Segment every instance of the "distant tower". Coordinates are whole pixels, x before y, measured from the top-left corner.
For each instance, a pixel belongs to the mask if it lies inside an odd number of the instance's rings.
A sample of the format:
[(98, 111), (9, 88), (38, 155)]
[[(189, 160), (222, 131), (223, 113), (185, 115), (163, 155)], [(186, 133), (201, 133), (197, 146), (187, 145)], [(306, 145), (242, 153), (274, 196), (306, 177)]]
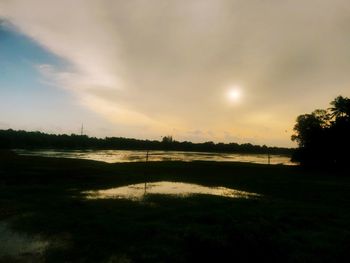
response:
[(82, 122), (81, 131), (81, 136), (83, 136), (84, 132), (84, 127)]

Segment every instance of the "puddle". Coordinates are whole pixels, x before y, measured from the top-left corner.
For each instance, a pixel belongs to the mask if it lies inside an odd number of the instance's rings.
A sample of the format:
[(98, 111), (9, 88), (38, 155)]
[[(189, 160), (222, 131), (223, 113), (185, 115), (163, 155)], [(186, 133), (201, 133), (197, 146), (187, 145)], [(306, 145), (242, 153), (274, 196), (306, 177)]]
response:
[(6, 222), (0, 222), (0, 262), (2, 257), (3, 258), (27, 259), (31, 258), (33, 260), (40, 257), (48, 246), (49, 242), (35, 236), (33, 237), (23, 234), (18, 233), (11, 230), (9, 226)]
[(224, 187), (208, 187), (195, 184), (184, 183), (180, 182), (173, 182), (161, 181), (163, 182), (158, 182), (134, 184), (126, 186), (108, 189), (104, 190), (90, 191), (84, 192), (87, 196), (88, 199), (125, 199), (138, 200), (142, 199), (145, 195), (152, 194), (159, 194), (174, 195), (184, 197), (195, 194), (202, 194), (219, 196), (233, 198), (256, 198), (260, 196), (259, 194), (242, 191), (237, 190)]

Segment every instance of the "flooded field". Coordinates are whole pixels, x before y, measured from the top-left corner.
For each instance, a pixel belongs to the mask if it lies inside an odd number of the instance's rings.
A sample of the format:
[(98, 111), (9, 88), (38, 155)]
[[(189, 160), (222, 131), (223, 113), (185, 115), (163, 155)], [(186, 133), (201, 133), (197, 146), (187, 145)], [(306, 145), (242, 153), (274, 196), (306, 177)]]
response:
[(280, 155), (270, 155), (270, 159), (267, 154), (250, 154), (228, 153), (195, 152), (171, 151), (149, 151), (147, 156), (147, 151), (129, 150), (71, 150), (67, 151), (59, 150), (16, 150), (17, 154), (24, 155), (54, 157), (67, 158), (84, 159), (100, 161), (109, 163), (124, 162), (140, 162), (148, 160), (151, 161), (195, 161), (244, 162), (266, 164), (268, 163), (273, 164), (296, 165), (290, 161), (290, 156)]

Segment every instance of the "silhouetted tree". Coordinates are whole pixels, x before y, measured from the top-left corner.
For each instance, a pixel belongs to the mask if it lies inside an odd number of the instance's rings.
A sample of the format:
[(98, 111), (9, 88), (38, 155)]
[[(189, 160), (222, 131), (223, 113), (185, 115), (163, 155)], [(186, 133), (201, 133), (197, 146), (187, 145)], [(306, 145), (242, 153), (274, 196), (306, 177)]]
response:
[(164, 136), (162, 139), (162, 143), (164, 143), (169, 144), (174, 142), (173, 137), (169, 135), (170, 136)]
[(338, 96), (330, 103), (332, 106), (333, 107), (329, 108), (331, 112), (331, 116), (336, 119), (345, 117), (349, 118), (350, 114), (350, 99), (340, 96)]
[(295, 130), (296, 134), (292, 135), (292, 140), (297, 142), (298, 143), (300, 147), (306, 147), (316, 141), (318, 137), (320, 137), (326, 124), (326, 123), (323, 118), (324, 117), (319, 115), (321, 114), (318, 114), (320, 110), (319, 110), (309, 114), (307, 114), (301, 115), (297, 117), (297, 122), (294, 127), (294, 132)]
[(161, 143), (164, 150), (171, 150), (175, 149), (175, 141), (174, 141), (172, 136), (168, 135), (170, 136), (165, 136), (162, 138), (162, 142)]
[(350, 148), (350, 99), (340, 96), (339, 96), (330, 103), (333, 106), (327, 110), (316, 110), (310, 114), (306, 114), (298, 116), (294, 129), (295, 133), (291, 139), (297, 142), (299, 147), (293, 156), (293, 159), (300, 162), (305, 165), (343, 167), (350, 161), (348, 152)]

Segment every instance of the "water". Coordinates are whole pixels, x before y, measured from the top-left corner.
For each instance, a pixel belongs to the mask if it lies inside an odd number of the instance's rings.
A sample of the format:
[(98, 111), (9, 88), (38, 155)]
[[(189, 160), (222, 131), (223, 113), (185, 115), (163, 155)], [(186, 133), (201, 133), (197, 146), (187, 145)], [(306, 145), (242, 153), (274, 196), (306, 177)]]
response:
[[(100, 161), (109, 163), (124, 162), (138, 162), (146, 160), (146, 151), (134, 150), (67, 150), (69, 151), (61, 150), (15, 150), (19, 155), (25, 155), (67, 158), (84, 159)], [(230, 162), (244, 162), (266, 164), (268, 163), (268, 156), (265, 154), (250, 154), (228, 153), (193, 152), (173, 151), (149, 151), (149, 161), (207, 161)], [(273, 164), (296, 165), (292, 163), (289, 156), (281, 155), (270, 155), (270, 163)]]
[(176, 196), (181, 197), (186, 197), (195, 194), (202, 194), (220, 196), (231, 198), (256, 198), (260, 196), (259, 194), (242, 191), (228, 188), (224, 187), (209, 187), (203, 186), (196, 184), (185, 183), (181, 182), (174, 182), (160, 181), (162, 182), (142, 183), (129, 185), (115, 188), (105, 189), (107, 190), (87, 191), (83, 193), (87, 195), (87, 199), (128, 199), (137, 201), (143, 199), (144, 195), (157, 194), (163, 194)]

